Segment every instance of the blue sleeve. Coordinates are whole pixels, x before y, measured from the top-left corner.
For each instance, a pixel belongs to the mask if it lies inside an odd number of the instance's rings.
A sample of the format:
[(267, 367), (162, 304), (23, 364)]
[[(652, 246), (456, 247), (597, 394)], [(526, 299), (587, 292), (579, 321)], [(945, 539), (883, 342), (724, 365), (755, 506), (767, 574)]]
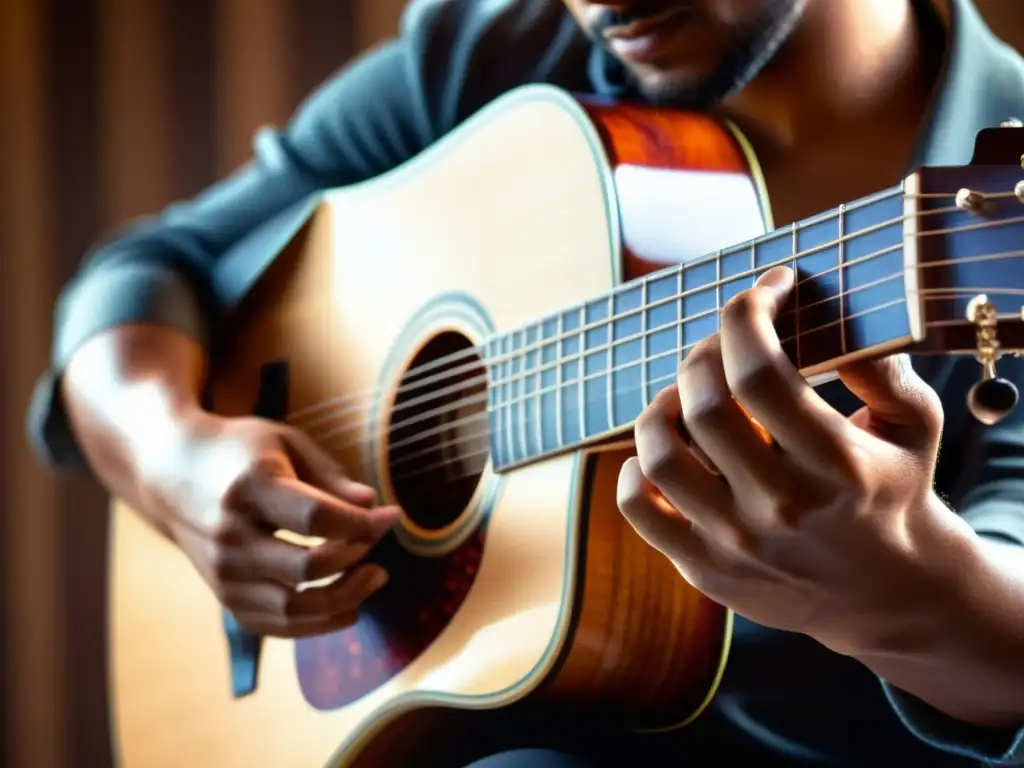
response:
[(38, 381), (28, 416), (29, 437), (39, 455), (53, 467), (85, 468), (69, 429), (60, 398), (60, 375), (72, 355), (89, 337), (117, 325), (142, 322), (172, 327), (199, 341), (208, 350), (214, 345), (221, 319), (261, 274), (261, 258), (281, 246), (305, 219), (322, 191), (374, 178), (413, 157), (499, 93), (524, 82), (551, 82), (580, 89), (586, 54), (563, 6), (543, 0), (498, 0), (484, 4), (471, 0), (414, 0), (405, 11), (399, 37), (342, 69), (308, 98), (283, 130), (264, 130), (255, 137), (252, 161), (194, 198), (171, 206), (95, 247), (57, 301), (50, 367)]
[[(951, 507), (962, 515), (980, 535), (1019, 545), (1024, 557), (1024, 402), (999, 424), (987, 427), (980, 424), (967, 413), (965, 401), (969, 388), (978, 380), (979, 366), (973, 359), (963, 358), (949, 364), (944, 386), (940, 388), (947, 420), (936, 485)], [(882, 682), (886, 696), (903, 723), (919, 738), (943, 751), (964, 756), (992, 766), (1024, 766), (1024, 723), (1017, 729), (992, 729), (970, 725), (945, 715), (917, 698)], [(999, 362), (999, 373), (1013, 382), (1024, 392), (1024, 358), (1007, 357)]]

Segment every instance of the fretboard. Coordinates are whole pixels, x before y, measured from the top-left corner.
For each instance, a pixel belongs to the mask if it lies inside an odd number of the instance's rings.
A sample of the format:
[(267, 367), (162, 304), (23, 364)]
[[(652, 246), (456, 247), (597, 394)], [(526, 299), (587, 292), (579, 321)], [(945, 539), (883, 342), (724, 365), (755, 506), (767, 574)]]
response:
[(629, 428), (657, 393), (674, 382), (680, 361), (701, 340), (719, 331), (722, 307), (766, 270), (784, 263), (796, 268), (797, 284), (775, 326), (792, 363), (805, 372), (827, 370), (830, 363), (844, 356), (906, 337), (910, 333), (904, 263), (904, 193), (901, 185), (691, 262), (654, 273), (622, 285), (608, 293), (491, 338), (486, 345), (491, 451), (495, 469), (499, 470), (590, 444)]

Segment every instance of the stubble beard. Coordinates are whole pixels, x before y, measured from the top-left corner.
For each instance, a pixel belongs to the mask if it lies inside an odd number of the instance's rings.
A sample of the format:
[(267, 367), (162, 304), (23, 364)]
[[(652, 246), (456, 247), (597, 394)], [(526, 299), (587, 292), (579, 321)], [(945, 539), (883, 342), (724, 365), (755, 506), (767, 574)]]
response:
[(641, 71), (627, 66), (629, 76), (636, 88), (651, 102), (694, 111), (706, 111), (721, 101), (742, 90), (755, 79), (789, 39), (801, 18), (809, 0), (771, 0), (766, 4), (765, 11), (739, 37), (736, 45), (726, 54), (713, 72), (698, 79), (679, 71), (646, 69)]

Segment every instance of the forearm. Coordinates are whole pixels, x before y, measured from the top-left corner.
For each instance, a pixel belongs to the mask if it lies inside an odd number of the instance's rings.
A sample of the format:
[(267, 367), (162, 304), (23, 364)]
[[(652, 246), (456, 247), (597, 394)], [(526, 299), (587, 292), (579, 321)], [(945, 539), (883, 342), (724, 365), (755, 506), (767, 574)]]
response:
[[(71, 429), (90, 468), (110, 493), (141, 509), (139, 489), (143, 479), (160, 472), (160, 464), (180, 439), (182, 425), (200, 411), (200, 397), (206, 366), (203, 350), (197, 342), (181, 332), (154, 325), (131, 324), (108, 329), (85, 342), (67, 364), (62, 380), (62, 395)], [(152, 523), (166, 533), (163, 520), (151, 519)]]
[(962, 574), (961, 590), (938, 602), (929, 629), (915, 642), (897, 652), (867, 654), (859, 659), (876, 674), (892, 686), (919, 699), (939, 711), (961, 722), (996, 728), (1018, 729), (1024, 726), (1024, 593), (1024, 549), (1017, 545), (970, 535), (961, 550), (962, 558), (955, 565), (955, 572)]

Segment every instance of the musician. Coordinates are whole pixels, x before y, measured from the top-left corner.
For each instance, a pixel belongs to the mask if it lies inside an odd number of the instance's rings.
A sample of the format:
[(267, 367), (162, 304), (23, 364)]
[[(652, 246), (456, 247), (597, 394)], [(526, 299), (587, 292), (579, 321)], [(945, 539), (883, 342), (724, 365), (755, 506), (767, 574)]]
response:
[[(1024, 113), (1024, 61), (994, 38), (968, 0), (639, 0), (605, 4), (581, 0), (421, 0), (407, 8), (399, 36), (347, 66), (312, 95), (286, 127), (257, 134), (252, 162), (201, 194), (99, 245), (63, 293), (57, 309), (52, 368), (41, 380), (30, 419), (40, 452), (53, 466), (85, 468), (180, 546), (238, 621), (258, 633), (294, 638), (342, 628), (388, 575), (359, 560), (396, 519), (397, 509), (374, 507), (374, 492), (345, 477), (309, 440), (277, 424), (219, 418), (203, 411), (197, 398), (230, 296), (244, 294), (244, 277), (223, 270), (218, 257), (259, 227), (288, 227), (302, 203), (321, 190), (372, 178), (415, 156), (496, 96), (522, 83), (551, 82), (568, 90), (704, 110), (736, 122), (760, 158), (778, 224), (785, 224), (893, 184), (916, 165), (967, 164), (977, 132)], [(675, 562), (682, 577), (739, 613), (731, 662), (714, 705), (691, 729), (669, 738), (622, 738), (637, 761), (651, 743), (680, 764), (704, 765), (700, 753), (750, 765), (1024, 765), (1024, 406), (996, 427), (984, 428), (966, 412), (965, 395), (980, 373), (975, 360), (890, 360), (847, 367), (840, 382), (813, 392), (780, 357), (770, 321), (792, 285), (782, 269), (742, 295), (725, 312), (722, 332), (701, 345), (680, 368), (678, 384), (658, 397), (637, 424), (638, 458), (625, 465), (620, 478), (619, 507), (641, 535)], [(606, 741), (592, 738), (565, 749), (505, 753), (483, 761), (491, 766), (597, 765), (611, 753)], [(298, 529), (314, 504), (337, 535), (310, 553), (268, 536), (270, 527)], [(306, 592), (288, 618), (279, 610), (296, 580), (352, 568), (350, 577), (321, 593)], [(1022, 364), (1006, 358), (1000, 372), (1024, 385)], [(773, 436), (761, 439), (731, 395)], [(280, 482), (295, 466), (310, 484)]]

